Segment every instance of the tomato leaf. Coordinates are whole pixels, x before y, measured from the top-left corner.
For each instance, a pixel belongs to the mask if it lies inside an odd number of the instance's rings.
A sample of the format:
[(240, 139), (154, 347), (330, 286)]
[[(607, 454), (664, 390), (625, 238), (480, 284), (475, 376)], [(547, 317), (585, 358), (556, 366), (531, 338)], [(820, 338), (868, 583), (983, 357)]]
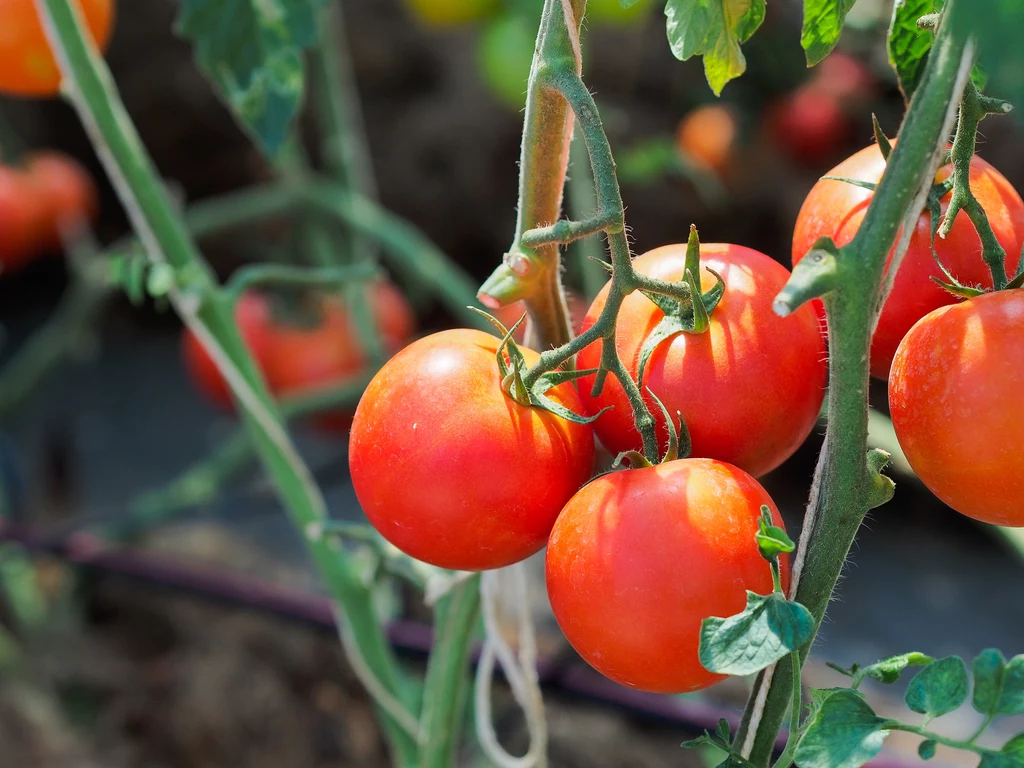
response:
[(956, 710), (966, 701), (968, 693), (968, 677), (965, 663), (958, 656), (950, 656), (936, 661), (925, 667), (911, 680), (905, 695), (905, 702), (911, 710), (932, 719)]
[(711, 672), (734, 675), (745, 675), (757, 672), (796, 650), (809, 641), (813, 633), (814, 620), (807, 608), (798, 603), (786, 600), (780, 594), (760, 595), (748, 590), (746, 608), (741, 613), (728, 618), (710, 617), (702, 622), (700, 637), (699, 657), (702, 665)]
[(743, 74), (746, 68), (746, 61), (740, 45), (751, 37), (764, 20), (766, 4), (765, 0), (668, 0), (665, 11), (667, 19), (667, 33), (671, 49), (676, 58), (685, 61), (695, 55), (703, 55), (705, 75), (712, 90), (718, 96), (729, 81)]
[(1007, 742), (998, 753), (984, 753), (978, 768), (1024, 768), (1024, 733), (1016, 735)]
[(1017, 0), (988, 0), (981, 3), (968, 2), (956, 4), (950, 23), (961, 25), (977, 37), (979, 62), (982, 69), (972, 72), (972, 77), (984, 79), (987, 89), (1000, 97), (1024, 105), (1024, 48), (1020, 44), (1020, 29), (1024, 28), (1024, 4)]
[(814, 66), (828, 56), (838, 42), (846, 16), (857, 0), (804, 0), (804, 15), (801, 44), (805, 51), (808, 66)]
[(327, 0), (183, 0), (177, 23), (177, 33), (193, 42), (195, 57), (202, 71), (216, 86), (240, 122), (268, 155), (273, 155), (282, 147), (301, 102), (305, 83), (305, 73), (302, 52), (315, 43), (318, 12)]
[(918, 84), (934, 41), (934, 34), (930, 31), (920, 28), (917, 23), (919, 18), (936, 11), (934, 0), (897, 0), (894, 6), (888, 35), (888, 52), (890, 64), (896, 72), (898, 83), (907, 105)]
[(796, 749), (795, 761), (802, 768), (859, 768), (878, 754), (889, 731), (890, 722), (878, 716), (856, 691), (848, 689), (836, 689), (829, 692), (817, 692), (819, 697), (805, 726), (805, 730)]
[(910, 652), (884, 659), (854, 671), (854, 688), (858, 686), (863, 679), (867, 677), (882, 683), (889, 684), (895, 683), (906, 668), (913, 666), (927, 666), (935, 660), (928, 655), (918, 652)]
[(1000, 651), (996, 649), (987, 649), (979, 654), (973, 661), (974, 688), (972, 704), (977, 711), (987, 715), (1014, 715), (1024, 713), (1024, 655), (1017, 655), (1007, 662)]

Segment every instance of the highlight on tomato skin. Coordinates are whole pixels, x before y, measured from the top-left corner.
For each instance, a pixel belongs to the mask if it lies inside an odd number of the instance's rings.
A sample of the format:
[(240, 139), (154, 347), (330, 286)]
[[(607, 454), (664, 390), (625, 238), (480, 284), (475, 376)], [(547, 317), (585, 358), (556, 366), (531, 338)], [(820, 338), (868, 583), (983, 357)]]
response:
[[(805, 305), (786, 318), (777, 317), (771, 304), (788, 279), (789, 270), (763, 253), (734, 244), (700, 244), (703, 291), (715, 286), (717, 272), (725, 281), (725, 295), (710, 316), (710, 327), (704, 334), (679, 333), (662, 342), (651, 355), (642, 384), (646, 399), (655, 419), (663, 450), (667, 441), (667, 425), (648, 388), (662, 401), (670, 414), (681, 413), (692, 439), (692, 455), (727, 461), (758, 477), (789, 459), (814, 428), (823, 400), (827, 374), (825, 344), (814, 308)], [(612, 454), (642, 448), (625, 391), (616, 379), (609, 376), (600, 395), (592, 396), (593, 376), (580, 379), (580, 394), (590, 416), (609, 406), (615, 406), (596, 420), (593, 427), (602, 443)], [(619, 354), (633, 378), (637, 375), (641, 347), (665, 314), (639, 291), (625, 298), (618, 316), (616, 342)], [(684, 276), (686, 243), (657, 248), (634, 259), (634, 267), (644, 275), (677, 282)], [(594, 342), (577, 356), (580, 370), (599, 367), (602, 342)], [(594, 299), (582, 329), (592, 326), (605, 306), (608, 285)]]
[(1024, 325), (1024, 289), (995, 292), (935, 310), (917, 322), (902, 341), (896, 353), (889, 381), (889, 406), (896, 435), (910, 465), (925, 485), (942, 501), (964, 515), (993, 525), (1024, 527), (1024, 497), (1021, 493), (1020, 476), (1024, 463), (1024, 355), (1021, 350), (1021, 330)]
[[(499, 340), (490, 334), (466, 328), (439, 332), (413, 342), (384, 365), (369, 384), (356, 410), (350, 437), (349, 466), (355, 492), (368, 519), (383, 537), (412, 557), (439, 567), (473, 571), (502, 567), (523, 560), (541, 549), (563, 505), (591, 475), (594, 463), (594, 438), (591, 426), (570, 422), (549, 412), (517, 403), (503, 391), (496, 356)], [(579, 396), (570, 382), (549, 389), (547, 395), (574, 412), (582, 412)], [(528, 365), (536, 362), (538, 354), (520, 346)]]
[[(930, 214), (923, 210), (879, 319), (871, 345), (871, 374), (877, 378), (886, 380), (899, 343), (917, 321), (938, 307), (955, 303), (960, 300), (932, 281), (943, 277), (932, 253)], [(822, 179), (813, 186), (802, 205), (795, 224), (792, 249), (793, 264), (799, 262), (820, 237), (831, 237), (839, 247), (850, 242), (860, 227), (873, 195), (872, 191), (841, 181)], [(1009, 275), (1015, 273), (1024, 241), (1024, 201), (1006, 178), (989, 163), (976, 156), (971, 161), (970, 181), (972, 190), (985, 211), (997, 239), (1006, 251), (1006, 268)], [(991, 273), (981, 257), (981, 242), (967, 214), (961, 211), (947, 237), (934, 239), (934, 251), (948, 270), (964, 284), (992, 287)], [(872, 144), (839, 164), (826, 175), (877, 183), (885, 170), (885, 162), (877, 145)], [(939, 171), (939, 180), (948, 177), (949, 166)], [(940, 207), (945, 213), (949, 199), (947, 194)]]
[[(36, 9), (36, 0), (3, 0), (0, 4), (0, 29), (4, 30), (0, 38), (0, 93), (25, 97), (50, 97), (58, 94), (60, 87), (60, 73)], [(115, 16), (115, 0), (77, 0), (88, 29), (101, 53), (107, 49), (113, 29)]]
[[(546, 579), (548, 594), (556, 620), (571, 645), (593, 668), (624, 686), (657, 693), (685, 693), (709, 687), (725, 678), (702, 667), (698, 656), (700, 625), (704, 618), (733, 616), (744, 609), (747, 589), (765, 595), (774, 589), (769, 565), (760, 554), (755, 539), (762, 504), (770, 507), (775, 525), (784, 526), (771, 497), (752, 476), (730, 464), (710, 459), (681, 459), (646, 468), (626, 470), (600, 476), (582, 488), (566, 505), (552, 529), (546, 555)], [(784, 589), (789, 585), (789, 559), (785, 554), (779, 559)]]

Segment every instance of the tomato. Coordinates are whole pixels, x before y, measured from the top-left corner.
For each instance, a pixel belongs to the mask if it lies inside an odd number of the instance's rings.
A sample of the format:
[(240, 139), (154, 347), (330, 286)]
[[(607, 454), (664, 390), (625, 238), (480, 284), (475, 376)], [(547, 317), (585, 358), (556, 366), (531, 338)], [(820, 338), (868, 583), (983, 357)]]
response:
[(29, 177), (21, 170), (0, 166), (0, 268), (5, 272), (12, 271), (25, 265), (42, 250), (48, 224), (47, 203), (40, 191), (33, 185)]
[[(57, 95), (60, 85), (60, 73), (37, 13), (35, 0), (0, 0), (0, 92), (18, 96), (41, 97)], [(114, 22), (114, 0), (76, 0), (94, 41), (101, 50), (106, 50)]]
[[(273, 321), (268, 300), (264, 295), (253, 292), (244, 295), (236, 305), (235, 319), (244, 342), (254, 358), (258, 368), (263, 371), (270, 356), (273, 340)], [(186, 369), (197, 388), (215, 404), (224, 408), (233, 408), (233, 400), (231, 391), (216, 365), (196, 336), (186, 328), (182, 335), (181, 347), (184, 364)]]
[(736, 117), (728, 106), (717, 104), (711, 104), (698, 107), (685, 116), (678, 126), (677, 135), (677, 144), (683, 156), (699, 167), (721, 174), (728, 170), (737, 139), (738, 129)]
[[(268, 386), (278, 396), (306, 394), (354, 380), (367, 369), (367, 355), (360, 345), (354, 321), (341, 301), (333, 297), (322, 304), (323, 317), (316, 326), (279, 326), (274, 333), (272, 352), (267, 362), (266, 371)], [(368, 299), (384, 349), (389, 353), (396, 351), (409, 341), (415, 330), (415, 319), (409, 305), (399, 290), (392, 283), (381, 281), (371, 285)], [(351, 425), (351, 412), (339, 411), (318, 416), (315, 423), (324, 430), (345, 434)]]
[[(760, 555), (755, 539), (762, 504), (769, 506), (776, 526), (784, 525), (771, 498), (753, 477), (732, 465), (711, 459), (681, 459), (646, 468), (603, 474), (580, 490), (566, 505), (553, 527), (546, 554), (546, 584), (553, 612), (565, 636), (580, 655), (601, 673), (624, 686), (657, 693), (682, 693), (705, 688), (725, 678), (702, 667), (698, 657), (700, 624), (704, 618), (734, 616), (746, 606), (746, 590), (768, 595), (774, 587), (769, 565)], [(788, 588), (789, 562), (784, 554), (780, 559), (783, 586)]]
[(481, 75), (490, 92), (500, 101), (511, 109), (520, 110), (524, 108), (528, 82), (537, 35), (537, 25), (517, 15), (509, 15), (493, 21), (486, 26), (479, 40), (477, 55)]
[(602, 24), (621, 26), (632, 24), (642, 21), (646, 16), (651, 6), (650, 0), (638, 0), (628, 8), (623, 8), (621, 0), (588, 0), (586, 10), (585, 23)]
[(830, 91), (812, 82), (799, 88), (779, 101), (768, 112), (768, 129), (774, 141), (793, 161), (815, 167), (829, 161), (844, 144), (850, 132), (849, 121), (842, 109), (840, 100)]
[(1024, 360), (1020, 348), (1021, 331), (1024, 326), (1024, 290), (1010, 290), (993, 293), (934, 310), (914, 325), (897, 349), (889, 381), (889, 404), (897, 438), (916, 474), (935, 495), (962, 514), (995, 525), (1024, 527), (1024, 499), (1021, 495), (1019, 478), (1024, 462)]
[(49, 226), (46, 236), (46, 246), (58, 250), (62, 247), (62, 232), (67, 229), (73, 234), (74, 230), (94, 220), (98, 212), (98, 193), (91, 177), (87, 170), (72, 158), (56, 152), (40, 152), (29, 157), (26, 163), (26, 170), (32, 183), (38, 188), (46, 203)]
[[(520, 405), (503, 392), (495, 356), (499, 340), (479, 330), (458, 329), (439, 332), (412, 343), (385, 364), (370, 383), (357, 407), (350, 437), (349, 465), (356, 494), (370, 522), (387, 540), (412, 557), (440, 567), (467, 570), (495, 569), (520, 561), (541, 549), (561, 508), (591, 475), (594, 458), (594, 441), (591, 426), (573, 423), (537, 408)], [(582, 410), (578, 395), (570, 383), (548, 390), (548, 395), (575, 412)], [(529, 365), (537, 361), (537, 353), (521, 347)]]
[(489, 17), (495, 13), (499, 6), (499, 0), (405, 0), (406, 5), (410, 11), (425, 27), (441, 27), (454, 26), (476, 21)]
[[(645, 390), (650, 387), (672, 414), (681, 411), (692, 438), (692, 456), (722, 459), (758, 477), (779, 465), (798, 448), (815, 424), (823, 398), (826, 375), (824, 340), (813, 308), (804, 307), (785, 319), (772, 312), (773, 299), (789, 278), (789, 271), (766, 255), (738, 245), (701, 244), (703, 290), (709, 290), (716, 281), (708, 269), (718, 272), (725, 281), (725, 295), (712, 313), (708, 332), (697, 334), (680, 333), (661, 343), (651, 355), (642, 384), (664, 447), (668, 434), (663, 416)], [(593, 424), (601, 442), (613, 453), (642, 447), (628, 400), (618, 380), (609, 375), (600, 396), (591, 396), (593, 377), (580, 379), (580, 392), (589, 414), (614, 405)], [(625, 298), (618, 317), (616, 344), (620, 357), (635, 380), (642, 345), (664, 315), (647, 297), (637, 291)], [(636, 258), (634, 264), (639, 273), (676, 282), (684, 275), (686, 244), (664, 246)], [(598, 368), (602, 342), (596, 342), (578, 354), (579, 369)], [(603, 309), (608, 295), (607, 285), (596, 297), (584, 322), (584, 330), (593, 325)]]
[(839, 100), (863, 101), (872, 97), (875, 90), (875, 78), (867, 66), (858, 59), (841, 51), (834, 51), (815, 68), (813, 82), (815, 86), (829, 93)]
[[(871, 374), (885, 380), (900, 341), (917, 320), (938, 307), (958, 301), (929, 278), (942, 276), (931, 251), (930, 216), (925, 210), (921, 215), (880, 317), (871, 346)], [(792, 253), (793, 263), (799, 262), (819, 237), (830, 236), (841, 247), (852, 240), (863, 220), (873, 195), (871, 191), (841, 181), (819, 180), (804, 201), (795, 225)], [(1024, 202), (1004, 176), (981, 158), (972, 159), (970, 178), (972, 190), (986, 212), (998, 240), (1007, 252), (1006, 267), (1011, 274), (1015, 271), (1024, 241)], [(981, 257), (981, 241), (967, 215), (961, 211), (946, 239), (935, 238), (935, 250), (944, 265), (963, 283), (992, 287), (991, 276)], [(827, 174), (878, 183), (886, 165), (877, 146), (872, 145), (858, 152)], [(939, 172), (944, 179), (950, 171), (948, 167)], [(942, 201), (943, 212), (948, 205), (948, 197)]]

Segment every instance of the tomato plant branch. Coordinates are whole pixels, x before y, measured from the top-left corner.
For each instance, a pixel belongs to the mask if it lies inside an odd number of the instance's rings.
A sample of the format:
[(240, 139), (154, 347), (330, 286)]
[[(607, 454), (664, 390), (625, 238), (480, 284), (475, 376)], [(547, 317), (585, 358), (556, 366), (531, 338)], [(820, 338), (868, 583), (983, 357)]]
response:
[(370, 595), (355, 569), (335, 543), (310, 535), (311, 528), (326, 517), (325, 502), (283, 427), (277, 409), (233, 321), (231, 303), (221, 290), (172, 203), (119, 97), (108, 69), (86, 33), (77, 5), (65, 0), (36, 0), (36, 7), (63, 77), (63, 90), (79, 114), (152, 261), (169, 263), (180, 276), (187, 275), (189, 284), (172, 290), (170, 298), (178, 314), (204, 345), (235, 394), (246, 425), (290, 515), (338, 607), (340, 633), (354, 667), (375, 684), (370, 687), (382, 710), (382, 722), (399, 764), (412, 764), (417, 751), (415, 739), (408, 734), (392, 700), (409, 709), (417, 705), (378, 621)]
[[(892, 485), (877, 473), (882, 453), (867, 456), (868, 352), (871, 334), (883, 293), (881, 287), (887, 256), (907, 216), (917, 219), (937, 169), (942, 146), (951, 127), (955, 108), (954, 96), (963, 88), (971, 63), (965, 34), (950, 23), (942, 23), (926, 68), (868, 212), (853, 241), (840, 249), (828, 240), (821, 241), (798, 265), (776, 301), (776, 311), (786, 314), (812, 298), (822, 296), (828, 313), (831, 354), (827, 432), (816, 473), (792, 578), (791, 597), (808, 608), (819, 626), (856, 534), (868, 509), (886, 501)], [(788, 657), (759, 674), (736, 739), (737, 748), (757, 766), (767, 766), (779, 731), (790, 707), (792, 658)], [(800, 649), (800, 663), (806, 658), (811, 642)], [(899, 266), (896, 258), (889, 273)]]
[(951, 154), (953, 166), (953, 184), (949, 205), (938, 233), (940, 237), (947, 237), (959, 212), (964, 210), (973, 224), (982, 242), (982, 257), (991, 272), (995, 289), (1001, 291), (1007, 284), (1005, 265), (1006, 252), (998, 240), (985, 212), (970, 187), (970, 169), (975, 150), (977, 133), (980, 122), (987, 114), (1007, 114), (1012, 108), (1008, 102), (983, 96), (971, 79), (965, 85), (959, 109), (959, 117)]
[(362, 283), (379, 275), (378, 269), (370, 261), (345, 266), (314, 268), (305, 268), (282, 264), (258, 264), (248, 265), (237, 270), (226, 283), (225, 288), (235, 301), (247, 291), (259, 285), (286, 285), (304, 287), (336, 287), (355, 282)]

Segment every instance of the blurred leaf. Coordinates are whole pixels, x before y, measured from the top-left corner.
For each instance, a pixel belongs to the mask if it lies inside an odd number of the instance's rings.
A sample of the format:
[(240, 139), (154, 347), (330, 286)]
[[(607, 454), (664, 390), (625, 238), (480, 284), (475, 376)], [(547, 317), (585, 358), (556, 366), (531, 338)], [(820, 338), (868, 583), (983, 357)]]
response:
[(974, 688), (972, 703), (975, 709), (986, 715), (1012, 715), (1024, 713), (1024, 655), (1019, 655), (1007, 662), (1000, 651), (996, 649), (985, 649), (973, 660)]
[(668, 0), (665, 11), (668, 37), (671, 49), (676, 58), (684, 61), (695, 55), (703, 55), (706, 79), (717, 96), (729, 81), (743, 74), (746, 68), (746, 61), (740, 46), (754, 33), (764, 20), (766, 5), (765, 0)]
[(905, 702), (910, 709), (931, 719), (954, 711), (966, 701), (968, 693), (968, 677), (965, 663), (958, 656), (950, 656), (936, 661), (922, 669), (911, 681), (905, 695)]
[(177, 24), (177, 33), (193, 42), (197, 62), (208, 78), (214, 83), (241, 123), (256, 139), (265, 153), (273, 155), (282, 147), (302, 100), (305, 81), (303, 50), (314, 44), (319, 10), (327, 0), (183, 0)]
[(986, 0), (982, 2), (965, 1), (956, 3), (954, 17), (950, 22), (964, 25), (977, 37), (979, 62), (988, 76), (986, 87), (992, 95), (1011, 101), (1018, 105), (1024, 105), (1024, 47), (1020, 43), (1020, 35), (1024, 25), (1024, 4), (1018, 0)]
[(911, 652), (881, 660), (856, 671), (856, 680), (858, 684), (863, 678), (867, 677), (886, 684), (891, 684), (897, 681), (901, 673), (909, 666), (926, 666), (932, 663), (935, 659), (922, 653), (916, 652)]
[(1003, 746), (999, 753), (992, 753), (984, 754), (978, 768), (1024, 768), (1024, 733), (1015, 736)]
[(905, 100), (908, 104), (918, 83), (934, 41), (934, 33), (918, 27), (917, 22), (922, 16), (935, 12), (935, 0), (896, 0), (893, 10), (888, 39), (888, 51), (890, 63), (897, 75), (897, 79)]
[(878, 717), (858, 693), (849, 689), (839, 689), (829, 692), (817, 692), (817, 709), (809, 719), (795, 753), (796, 764), (803, 768), (859, 768), (878, 754), (888, 733), (889, 721)]
[(828, 56), (838, 42), (846, 16), (857, 0), (804, 0), (804, 16), (801, 43), (805, 51), (808, 66), (814, 66)]
[(773, 594), (764, 597), (748, 590), (746, 607), (742, 613), (728, 618), (711, 617), (702, 622), (700, 637), (699, 656), (701, 664), (710, 671), (729, 675), (745, 675), (757, 672), (796, 650), (809, 641), (813, 633), (814, 620), (807, 608), (798, 603), (785, 600), (781, 595)]

